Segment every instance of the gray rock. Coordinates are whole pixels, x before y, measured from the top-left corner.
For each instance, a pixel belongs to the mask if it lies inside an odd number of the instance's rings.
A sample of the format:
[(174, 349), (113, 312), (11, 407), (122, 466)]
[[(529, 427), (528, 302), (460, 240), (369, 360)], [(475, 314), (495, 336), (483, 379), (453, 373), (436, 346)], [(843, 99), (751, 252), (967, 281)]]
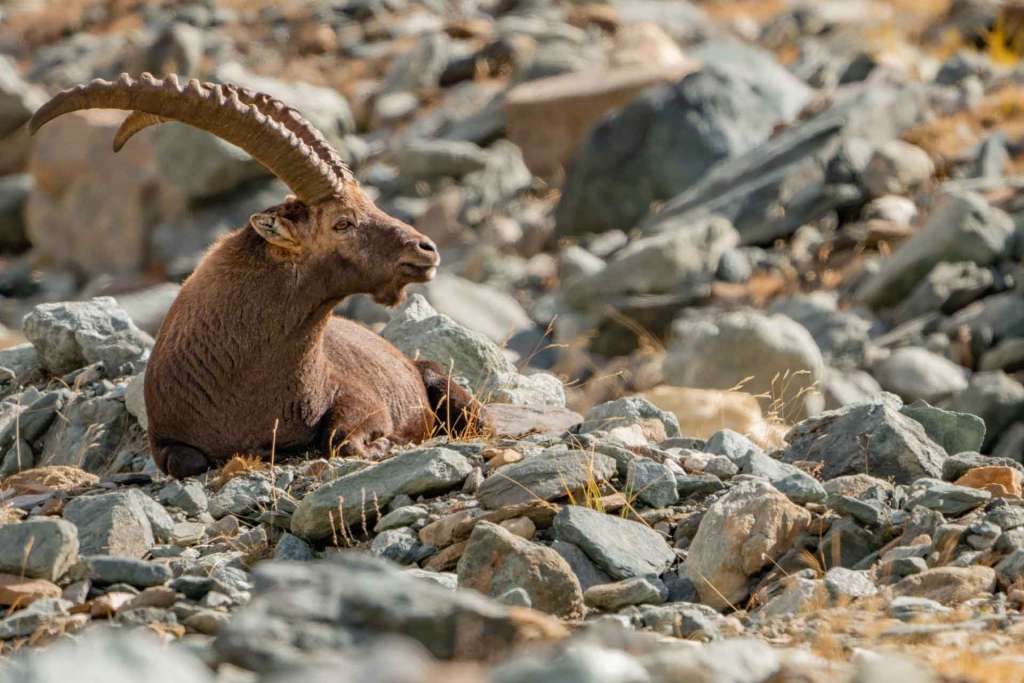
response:
[(863, 363), (870, 338), (871, 321), (853, 311), (839, 309), (838, 298), (833, 292), (818, 291), (775, 301), (767, 310), (771, 313), (782, 314), (804, 326), (808, 331), (830, 364), (844, 367), (857, 366)]
[(832, 493), (827, 496), (827, 504), (829, 508), (841, 514), (848, 515), (864, 525), (875, 526), (881, 526), (889, 523), (892, 518), (892, 511), (886, 504), (880, 501), (869, 499), (861, 500), (854, 497)]
[(413, 291), (420, 291), (434, 308), (442, 315), (447, 315), (457, 323), (484, 335), (496, 344), (502, 344), (519, 331), (533, 327), (533, 322), (522, 306), (514, 297), (502, 290), (485, 284), (475, 283), (448, 273), (439, 273), (435, 279)]
[(622, 579), (662, 573), (675, 561), (675, 555), (659, 533), (642, 524), (575, 505), (567, 505), (555, 516), (554, 527), (556, 539), (578, 546), (599, 567), (613, 578)]
[(57, 683), (70, 680), (102, 680), (108, 683), (129, 683), (137, 680), (142, 670), (150, 683), (174, 683), (186, 680), (195, 683), (213, 683), (214, 676), (202, 661), (189, 653), (188, 648), (167, 645), (144, 629), (113, 629), (91, 628), (76, 639), (62, 639), (51, 647), (43, 649), (30, 648), (22, 657), (14, 658), (2, 677), (4, 683)]
[(562, 235), (579, 234), (617, 229), (629, 230), (645, 215), (652, 202), (665, 199), (693, 184), (716, 162), (746, 151), (766, 140), (779, 117), (768, 94), (734, 72), (714, 66), (690, 74), (677, 83), (650, 89), (596, 126), (577, 152), (556, 211), (557, 231)]
[(587, 590), (584, 595), (584, 600), (588, 606), (607, 611), (615, 611), (631, 605), (661, 604), (667, 600), (669, 592), (665, 584), (660, 579), (653, 577), (635, 577), (612, 583), (594, 586)]
[(893, 351), (889, 356), (872, 367), (872, 373), (884, 389), (898, 395), (906, 401), (923, 400), (927, 402), (937, 402), (947, 398), (967, 388), (967, 370), (945, 358), (920, 347), (907, 347)]
[(877, 594), (878, 590), (869, 573), (865, 571), (856, 571), (841, 567), (833, 567), (822, 578), (832, 600), (836, 601), (853, 599), (872, 596)]
[(1024, 387), (1017, 381), (1001, 371), (977, 372), (971, 378), (966, 389), (954, 396), (945, 406), (948, 410), (976, 415), (984, 420), (986, 427), (986, 435), (981, 449), (988, 450), (994, 445), (998, 437), (1019, 415), (1024, 406)]
[(876, 197), (892, 194), (901, 195), (909, 194), (922, 188), (935, 172), (935, 167), (927, 153), (923, 149), (901, 140), (889, 140), (876, 148), (862, 174), (862, 182), (868, 193)]
[(487, 151), (470, 142), (447, 140), (420, 140), (408, 141), (395, 152), (397, 166), (402, 177), (411, 181), (436, 179), (442, 177), (461, 177), (469, 173), (485, 168), (487, 164)]
[(47, 99), (45, 91), (31, 84), (22, 78), (14, 60), (4, 54), (0, 59), (0, 138), (6, 137), (27, 121), (38, 107), (42, 105)]
[(804, 327), (781, 315), (768, 316), (756, 311), (750, 310), (725, 313), (696, 321), (681, 319), (673, 325), (671, 344), (663, 366), (666, 381), (677, 386), (730, 389), (742, 384), (744, 392), (770, 397), (764, 403), (777, 402), (776, 411), (781, 404), (784, 419), (799, 419), (807, 416), (812, 409), (811, 396), (815, 384), (823, 378), (824, 362), (815, 341)]
[(641, 664), (632, 656), (623, 651), (588, 644), (574, 646), (552, 658), (539, 658), (532, 656), (522, 656), (499, 665), (489, 676), (492, 683), (531, 683), (539, 681), (558, 681), (568, 683), (650, 683), (652, 679)]
[(190, 199), (201, 199), (225, 193), (254, 178), (269, 175), (269, 171), (239, 148), (207, 132), (184, 124), (172, 122), (157, 127), (153, 137), (156, 154), (156, 165), (164, 179)]
[(408, 565), (413, 563), (421, 557), (423, 552), (423, 547), (420, 543), (417, 532), (409, 527), (385, 530), (375, 536), (370, 547), (370, 553), (401, 565)]
[(413, 496), (443, 492), (459, 486), (472, 469), (472, 465), (460, 453), (444, 448), (424, 448), (405, 452), (378, 464), (347, 475), (323, 485), (300, 502), (292, 517), (291, 532), (309, 541), (327, 539), (333, 534), (344, 534), (346, 530), (367, 517), (374, 518), (395, 497), (402, 494)]
[(512, 607), (524, 607), (531, 608), (533, 607), (531, 598), (528, 592), (522, 588), (513, 588), (497, 596), (496, 600), (502, 604)]
[[(745, 436), (730, 429), (723, 429), (714, 433), (708, 440), (703, 451), (726, 456), (731, 460), (737, 462), (753, 454), (764, 455), (764, 451)], [(748, 470), (744, 473), (753, 473)]]
[(62, 599), (45, 597), (36, 600), (26, 607), (0, 620), (0, 640), (31, 636), (47, 626), (58, 627), (62, 618), (67, 616), (72, 603)]
[(220, 519), (228, 515), (243, 517), (250, 515), (256, 510), (269, 509), (272, 505), (275, 494), (273, 484), (261, 473), (256, 472), (232, 478), (217, 491), (208, 501), (208, 510), (214, 519)]
[(794, 616), (818, 609), (822, 606), (822, 581), (809, 579), (798, 576), (791, 576), (783, 582), (784, 587), (783, 591), (771, 599), (756, 611), (756, 615), (760, 618), (765, 619)]
[(905, 321), (936, 311), (951, 314), (977, 299), (993, 286), (995, 278), (991, 270), (980, 266), (972, 262), (938, 262), (923, 280), (914, 287), (900, 305), (894, 310), (893, 315), (896, 320)]
[(825, 399), (825, 409), (832, 410), (856, 403), (867, 401), (878, 396), (883, 390), (876, 380), (867, 372), (860, 370), (842, 370), (834, 368), (827, 368), (821, 389)]
[(477, 491), (477, 498), (485, 508), (494, 509), (540, 500), (553, 500), (577, 493), (593, 482), (598, 484), (614, 476), (616, 470), (615, 463), (611, 458), (596, 452), (550, 449), (516, 463), (507, 465), (491, 473)]
[(500, 402), (533, 405), (564, 406), (565, 398), (562, 383), (553, 376), (540, 373), (529, 376), (520, 375), (498, 346), (481, 334), (463, 327), (447, 316), (438, 314), (421, 295), (411, 295), (380, 334), (407, 355), (437, 362), (444, 368), (450, 368), (454, 378), (460, 378), (483, 402)]
[(922, 478), (915, 481), (908, 494), (907, 509), (919, 505), (949, 515), (957, 516), (985, 504), (993, 497), (989, 491), (954, 484), (936, 479)]
[(738, 244), (740, 238), (728, 221), (714, 217), (664, 234), (642, 238), (634, 241), (610, 259), (604, 269), (575, 281), (565, 289), (565, 299), (578, 308), (593, 308), (619, 297), (650, 294), (683, 294), (685, 300), (696, 300), (705, 296), (718, 268), (719, 261), (724, 253)]
[(0, 526), (0, 572), (56, 581), (78, 561), (79, 542), (76, 528), (68, 522), (58, 519), (37, 518), (15, 523), (11, 523)]
[(945, 450), (949, 454), (956, 454), (968, 451), (977, 451), (981, 449), (986, 431), (984, 420), (975, 415), (944, 410), (930, 405), (925, 400), (919, 400), (902, 408), (901, 413), (920, 423), (924, 428), (930, 439)]
[(458, 564), (459, 586), (473, 589), (496, 598), (518, 588), (525, 591), (533, 608), (567, 619), (580, 618), (583, 614), (583, 594), (578, 581), (571, 567), (555, 550), (526, 540), (497, 525), (480, 521), (474, 528)]
[(145, 373), (144, 371), (130, 378), (125, 387), (124, 400), (126, 410), (136, 421), (143, 430), (148, 430), (148, 418), (146, 413), (144, 391)]
[(394, 61), (388, 71), (381, 86), (381, 92), (387, 94), (405, 91), (436, 88), (439, 84), (441, 75), (448, 63), (452, 51), (450, 39), (441, 32), (431, 32), (423, 34), (413, 48), (402, 53)]
[(1005, 583), (1010, 584), (1014, 582), (1024, 575), (1024, 549), (1016, 549), (1004, 557), (999, 563), (995, 565), (995, 569), (998, 575)]
[[(31, 388), (0, 405), (0, 450), (6, 451), (16, 446), (18, 438), (24, 444), (34, 443), (49, 430), (55, 419), (58, 412), (62, 412), (71, 393), (66, 388), (41, 393)], [(25, 455), (31, 456), (31, 452)]]
[(636, 396), (622, 398), (596, 405), (588, 411), (578, 431), (582, 434), (598, 431), (603, 431), (629, 425), (643, 420), (654, 419), (660, 421), (664, 425), (666, 434), (670, 438), (680, 435), (678, 418), (671, 412), (662, 410), (646, 399)]
[(296, 561), (311, 561), (315, 559), (315, 555), (311, 547), (306, 542), (290, 533), (284, 532), (274, 548), (273, 560)]
[(426, 522), (429, 517), (429, 513), (425, 507), (418, 505), (409, 505), (396, 508), (379, 519), (373, 530), (378, 533), (394, 528), (414, 526), (421, 522)]
[[(355, 647), (363, 647), (381, 639), (402, 636), (413, 638), (436, 658), (482, 659), (500, 654), (519, 637), (519, 628), (506, 607), (473, 591), (453, 591), (399, 570), (393, 565), (367, 555), (344, 552), (331, 561), (297, 563), (265, 562), (254, 568), (255, 593), (250, 604), (238, 612), (217, 636), (213, 646), (220, 659), (259, 672), (300, 665), (318, 657), (341, 654)], [(465, 639), (466, 628), (476, 636)]]
[(77, 527), (81, 554), (86, 555), (109, 555), (131, 558), (143, 558), (155, 544), (153, 532), (142, 501), (143, 494), (136, 490), (128, 490), (74, 498), (64, 507), (63, 518)]
[(165, 509), (161, 505), (145, 494), (141, 494), (138, 498), (152, 529), (154, 538), (157, 542), (167, 542), (171, 540), (172, 535), (175, 525), (174, 521)]
[(648, 505), (656, 508), (669, 506), (675, 504), (679, 499), (675, 474), (668, 465), (645, 458), (634, 458), (629, 464), (626, 485), (627, 496), (635, 495), (639, 500)]
[(752, 638), (734, 638), (712, 642), (700, 648), (689, 649), (663, 649), (646, 656), (642, 661), (654, 680), (692, 680), (718, 681), (736, 683), (768, 680), (779, 671), (782, 666), (779, 653), (765, 642)]
[(880, 270), (863, 284), (856, 292), (857, 299), (873, 306), (887, 306), (899, 303), (922, 278), (940, 261), (971, 262), (981, 265), (989, 264), (1002, 254), (1014, 228), (1012, 219), (1004, 212), (990, 205), (981, 197), (973, 193), (957, 192), (945, 195), (930, 215), (925, 226), (884, 261)]
[(173, 573), (166, 564), (123, 557), (107, 556), (94, 556), (86, 558), (89, 569), (89, 577), (97, 584), (106, 585), (122, 583), (141, 588), (161, 585), (173, 579)]
[(865, 145), (898, 137), (905, 128), (919, 121), (929, 109), (922, 89), (901, 84), (891, 86), (872, 84), (868, 87), (847, 88), (828, 110), (803, 122), (791, 126), (771, 139), (743, 153), (720, 162), (646, 218), (640, 227), (647, 233), (663, 232), (711, 215), (720, 215), (730, 220), (746, 244), (768, 244), (840, 209), (859, 207), (864, 199), (857, 183), (857, 171), (839, 172), (834, 170), (837, 154), (850, 139), (864, 138)]
[(823, 502), (827, 495), (821, 483), (808, 474), (802, 471), (798, 471), (781, 478), (770, 480), (774, 487), (792, 501), (797, 504), (818, 503)]
[(218, 66), (214, 74), (214, 79), (220, 82), (237, 84), (259, 92), (267, 93), (295, 108), (333, 143), (339, 153), (345, 154), (344, 135), (354, 132), (355, 128), (354, 118), (346, 100), (336, 89), (293, 80), (286, 81), (253, 74), (237, 63), (232, 62)]
[(91, 363), (102, 362), (108, 373), (116, 376), (133, 365), (146, 359), (153, 342), (151, 337), (137, 328), (123, 309), (111, 297), (98, 297), (89, 301), (41, 304), (25, 317), (22, 330), (38, 352), (43, 366), (53, 374), (63, 375)]
[(783, 454), (783, 462), (809, 461), (822, 463), (821, 478), (825, 480), (846, 474), (868, 473), (876, 477), (891, 478), (898, 483), (910, 483), (920, 477), (937, 477), (941, 475), (945, 452), (929, 438), (920, 423), (902, 415), (890, 406), (880, 402), (858, 404), (827, 412), (798, 424), (787, 435), (788, 446)]
[(922, 615), (939, 614), (945, 614), (951, 612), (950, 608), (944, 606), (934, 600), (921, 597), (899, 596), (892, 599), (888, 605), (888, 611), (890, 615), (900, 620), (907, 621), (918, 618)]
[(206, 511), (208, 507), (208, 498), (204, 488), (198, 481), (172, 481), (162, 488), (157, 495), (159, 501), (164, 505), (180, 509), (189, 514), (195, 515)]
[[(645, 628), (662, 635), (704, 642), (721, 638), (722, 631), (730, 627), (726, 618), (710, 607), (694, 602), (672, 602), (668, 604), (652, 606), (648, 605), (639, 607), (638, 622)], [(698, 599), (694, 591), (691, 597), (694, 601)], [(670, 574), (666, 577), (672, 577), (677, 575)]]
[(557, 539), (552, 543), (551, 548), (560, 554), (570, 567), (577, 578), (581, 588), (585, 592), (593, 586), (612, 582), (612, 579), (593, 563), (587, 555), (576, 545)]
[(124, 401), (112, 393), (91, 398), (86, 394), (71, 395), (69, 401), (60, 408), (61, 419), (54, 421), (54, 425), (44, 437), (36, 465), (69, 465), (79, 467), (89, 472), (104, 475), (118, 472), (135, 459), (145, 455), (147, 446), (126, 412)]

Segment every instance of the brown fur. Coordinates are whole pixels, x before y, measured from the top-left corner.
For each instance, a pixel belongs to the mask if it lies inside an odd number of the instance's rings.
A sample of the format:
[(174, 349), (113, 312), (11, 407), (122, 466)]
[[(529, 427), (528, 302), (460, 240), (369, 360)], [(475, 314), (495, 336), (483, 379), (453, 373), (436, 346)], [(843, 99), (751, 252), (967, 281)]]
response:
[(479, 407), (465, 389), (451, 385), (437, 364), (411, 361), (386, 340), (353, 322), (332, 316), (332, 309), (347, 295), (370, 292), (380, 303), (396, 304), (406, 284), (430, 279), (440, 258), (428, 238), (378, 210), (357, 185), (352, 184), (339, 196), (309, 207), (291, 197), (286, 203), (255, 215), (248, 226), (229, 234), (214, 245), (185, 284), (163, 323), (146, 373), (145, 394), (151, 445), (156, 464), (174, 477), (193, 476), (239, 452), (267, 453), (273, 445), (282, 450), (322, 445), (359, 455), (377, 441), (404, 443), (426, 439), (441, 425), (482, 428)]

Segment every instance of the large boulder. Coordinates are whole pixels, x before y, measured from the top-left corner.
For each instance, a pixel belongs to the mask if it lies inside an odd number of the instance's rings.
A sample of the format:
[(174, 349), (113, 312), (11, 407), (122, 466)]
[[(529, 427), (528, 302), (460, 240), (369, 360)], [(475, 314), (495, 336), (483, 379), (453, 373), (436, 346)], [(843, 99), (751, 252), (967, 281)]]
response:
[(599, 124), (579, 150), (570, 169), (556, 213), (557, 230), (560, 235), (573, 235), (617, 229), (629, 230), (645, 215), (653, 202), (669, 198), (698, 180), (715, 162), (747, 151), (766, 140), (780, 118), (765, 92), (734, 72), (711, 65), (675, 83), (651, 89)]
[(448, 316), (437, 313), (421, 295), (411, 295), (401, 308), (396, 311), (381, 335), (410, 357), (435, 361), (450, 371), (453, 377), (463, 382), (484, 403), (512, 403), (532, 405), (565, 406), (564, 388), (557, 378), (548, 374), (520, 375), (514, 365), (496, 344), (481, 334), (462, 326)]
[(218, 195), (235, 188), (250, 179), (269, 175), (269, 171), (253, 159), (248, 153), (212, 134), (185, 124), (173, 122), (158, 127), (153, 134), (157, 165), (164, 179), (190, 199), (201, 199)]
[[(53, 265), (75, 269), (87, 275), (136, 271), (145, 264), (151, 226), (157, 222), (158, 197), (167, 186), (159, 177), (153, 143), (147, 139), (134, 140), (115, 156), (110, 146), (114, 134), (124, 117), (118, 111), (88, 110), (69, 113), (45, 125), (35, 137), (28, 163), (35, 184), (27, 202), (25, 216), (28, 237), (38, 255)], [(112, 195), (111, 188), (117, 188), (116, 196)]]
[(623, 579), (652, 574), (661, 575), (675, 560), (675, 555), (662, 536), (647, 525), (577, 505), (566, 505), (554, 518), (555, 539), (579, 547), (594, 564), (613, 578)]
[(63, 518), (76, 526), (82, 555), (107, 555), (139, 559), (147, 555), (156, 542), (144, 502), (145, 494), (135, 489), (74, 498), (64, 507)]
[(826, 480), (845, 475), (862, 473), (893, 480), (898, 483), (908, 484), (922, 477), (940, 478), (947, 453), (929, 438), (923, 426), (883, 400), (859, 403), (827, 412), (796, 425), (786, 437), (789, 444), (783, 454), (783, 460), (790, 463), (805, 461), (821, 463), (820, 477)]
[(906, 347), (895, 350), (886, 358), (874, 364), (871, 369), (874, 376), (885, 390), (895, 393), (908, 402), (922, 400), (933, 403), (943, 400), (967, 388), (968, 382), (966, 369), (939, 355), (921, 347)]
[(125, 311), (111, 297), (99, 297), (88, 301), (41, 304), (25, 317), (23, 324), (24, 334), (35, 347), (44, 368), (56, 375), (63, 375), (91, 363), (102, 362), (110, 376), (115, 376), (146, 359), (154, 341), (151, 337), (137, 328)]
[(694, 321), (680, 318), (673, 326), (673, 339), (664, 362), (665, 381), (679, 386), (721, 390), (739, 388), (757, 396), (764, 396), (765, 407), (779, 413), (786, 420), (802, 419), (813, 412), (815, 403), (814, 387), (824, 377), (824, 362), (820, 351), (806, 328), (782, 315), (768, 315), (750, 310), (725, 313)]

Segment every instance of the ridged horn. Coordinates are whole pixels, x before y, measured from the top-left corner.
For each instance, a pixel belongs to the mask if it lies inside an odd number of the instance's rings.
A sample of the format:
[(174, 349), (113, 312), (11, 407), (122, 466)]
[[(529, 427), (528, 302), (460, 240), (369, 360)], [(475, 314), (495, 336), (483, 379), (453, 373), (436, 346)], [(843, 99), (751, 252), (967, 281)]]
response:
[[(275, 119), (311, 147), (318, 156), (333, 169), (340, 178), (352, 179), (351, 171), (320, 131), (313, 126), (300, 112), (268, 94), (229, 84), (221, 84), (223, 89), (237, 93), (239, 100), (245, 104), (255, 106), (264, 114)], [(136, 111), (125, 120), (115, 136), (114, 151), (119, 151), (130, 138), (145, 128), (172, 120), (143, 112)]]
[(115, 137), (115, 146), (122, 145), (137, 131), (159, 122), (152, 118), (179, 121), (207, 131), (243, 149), (285, 183), (302, 200), (308, 204), (319, 202), (342, 191), (350, 176), (340, 159), (320, 133), (297, 112), (262, 93), (241, 92), (240, 88), (191, 80), (183, 88), (174, 74), (160, 80), (145, 72), (137, 80), (124, 73), (114, 82), (99, 79), (62, 91), (37, 110), (29, 124), (30, 132), (34, 133), (49, 120), (72, 111), (94, 108), (123, 109), (133, 111)]

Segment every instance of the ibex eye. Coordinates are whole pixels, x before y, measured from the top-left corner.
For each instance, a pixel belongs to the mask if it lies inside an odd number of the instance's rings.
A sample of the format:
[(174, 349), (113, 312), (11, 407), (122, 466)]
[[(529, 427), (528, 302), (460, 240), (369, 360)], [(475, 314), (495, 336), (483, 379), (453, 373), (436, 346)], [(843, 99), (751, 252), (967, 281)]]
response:
[(336, 232), (341, 232), (347, 230), (353, 226), (352, 221), (348, 219), (341, 219), (334, 224), (333, 229)]

